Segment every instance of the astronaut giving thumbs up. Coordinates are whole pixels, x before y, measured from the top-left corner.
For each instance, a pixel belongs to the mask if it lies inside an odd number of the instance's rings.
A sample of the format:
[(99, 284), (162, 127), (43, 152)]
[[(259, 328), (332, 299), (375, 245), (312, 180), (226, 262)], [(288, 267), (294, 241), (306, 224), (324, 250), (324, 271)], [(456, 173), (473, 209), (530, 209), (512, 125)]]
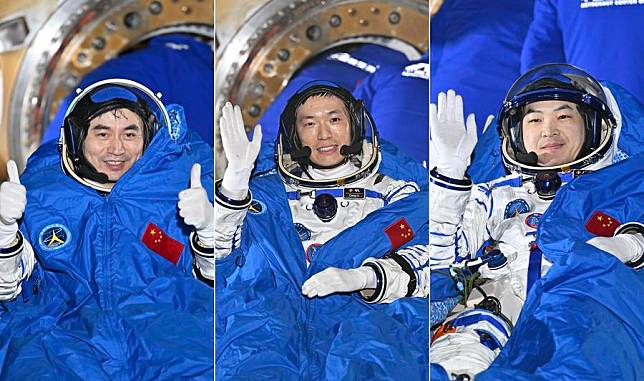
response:
[(201, 273), (196, 275), (211, 281), (214, 279), (214, 257), (213, 253), (214, 237), (214, 216), (213, 205), (209, 202), (207, 193), (201, 184), (201, 164), (195, 163), (191, 169), (190, 188), (184, 190), (179, 193), (179, 200), (178, 204), (179, 212), (185, 223), (194, 227), (195, 231), (191, 235), (190, 241), (195, 260), (195, 269)]
[[(0, 186), (0, 300), (11, 300), (21, 292), (21, 282), (30, 273), (34, 263), (34, 256), (30, 245), (24, 241), (22, 234), (18, 231), (18, 220), (22, 217), (26, 204), (26, 188), (20, 184), (19, 176), (16, 164), (13, 160), (8, 160), (7, 165), (8, 181), (3, 182)], [(23, 248), (25, 254), (23, 259)]]

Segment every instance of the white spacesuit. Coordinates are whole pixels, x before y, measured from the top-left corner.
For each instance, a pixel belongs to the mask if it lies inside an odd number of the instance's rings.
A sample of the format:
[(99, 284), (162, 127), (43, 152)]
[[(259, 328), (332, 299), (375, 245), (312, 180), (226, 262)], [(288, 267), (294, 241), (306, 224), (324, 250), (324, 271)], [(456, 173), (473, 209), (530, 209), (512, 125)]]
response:
[[(333, 188), (338, 194), (333, 196), (331, 189), (320, 190), (299, 185), (287, 185), (286, 189), (289, 196), (289, 204), (294, 223), (302, 241), (307, 257), (307, 264), (310, 260), (309, 256), (314, 254), (316, 246), (323, 244), (343, 230), (356, 224), (372, 211), (403, 198), (412, 192), (418, 191), (418, 187), (415, 183), (398, 180), (394, 180), (389, 177), (372, 173), (368, 177), (346, 185)], [(335, 217), (326, 222), (315, 214), (315, 199), (324, 193), (341, 199), (336, 207), (337, 211)], [(350, 163), (346, 163), (341, 166), (331, 170), (327, 173), (312, 168), (308, 171), (315, 178), (341, 178), (356, 171), (357, 167)], [(355, 193), (362, 193), (363, 188), (366, 194), (364, 198), (350, 199), (351, 195)]]
[[(368, 113), (347, 91), (329, 82), (314, 82), (304, 86), (289, 101), (282, 115), (276, 155), (278, 171), (284, 181), (293, 222), (302, 243), (308, 265), (318, 246), (322, 245), (342, 231), (356, 224), (373, 211), (403, 198), (419, 189), (415, 183), (392, 179), (377, 172), (380, 162), (380, 156), (377, 133)], [(252, 195), (248, 190), (248, 178), (260, 146), (261, 128), (257, 126), (251, 143), (247, 142), (239, 108), (228, 104), (224, 107), (220, 125), (223, 141), (229, 164), (223, 179), (216, 187), (215, 258), (224, 258), (239, 246), (243, 223), (249, 208), (253, 208)], [(313, 276), (303, 287), (302, 293), (310, 297), (327, 295), (331, 292), (365, 290), (362, 294), (368, 303), (386, 303), (408, 295), (410, 282), (414, 284), (412, 294), (425, 295), (428, 289), (420, 258), (426, 257), (427, 247), (422, 244), (397, 250), (398, 258), (368, 258), (360, 268), (348, 270), (329, 268)], [(336, 105), (317, 105), (307, 122), (307, 128), (316, 128), (314, 139), (306, 142), (297, 133), (306, 127), (297, 127), (300, 108), (311, 98), (335, 99), (345, 106), (345, 113), (329, 113)], [(344, 133), (334, 125), (343, 120), (351, 133), (347, 136), (348, 141), (341, 141)], [(339, 162), (319, 164), (330, 156), (327, 150), (336, 155)], [(407, 263), (406, 272), (400, 272), (399, 257)], [(238, 159), (232, 156), (238, 152), (242, 155)], [(318, 156), (311, 150), (325, 153)]]
[[(463, 147), (460, 157), (453, 148), (450, 152), (458, 156), (437, 159), (437, 167), (430, 174), (430, 261), (432, 268), (445, 267), (455, 263), (481, 264), (478, 270), (481, 278), (488, 279), (483, 291), (498, 300), (495, 311), (483, 308), (470, 308), (448, 319), (435, 335), (431, 347), (431, 362), (440, 364), (453, 378), (460, 374), (475, 375), (489, 366), (508, 339), (512, 324), (516, 322), (531, 285), (548, 270), (551, 265), (535, 244), (540, 216), (545, 212), (559, 187), (585, 171), (598, 170), (613, 163), (621, 122), (618, 108), (612, 95), (585, 73), (569, 65), (545, 65), (534, 69), (518, 80), (509, 92), (499, 117), (503, 139), (503, 158), (510, 175), (485, 184), (473, 185), (464, 175), (470, 148), (477, 139), (464, 132), (447, 137), (438, 129), (463, 129), (462, 100), (451, 91), (439, 97), (438, 111), (432, 104), (432, 138), (438, 145), (438, 153), (443, 154), (449, 147)], [(634, 267), (641, 267), (644, 244), (642, 234), (617, 234), (613, 237), (598, 237), (591, 239), (589, 243), (616, 256), (625, 263)], [(577, 120), (583, 128), (576, 139), (572, 133)], [(521, 129), (534, 129), (536, 144), (531, 145), (529, 132)], [(566, 157), (565, 147), (579, 147)], [(557, 159), (546, 163), (549, 155)], [(468, 122), (467, 131), (473, 127)]]

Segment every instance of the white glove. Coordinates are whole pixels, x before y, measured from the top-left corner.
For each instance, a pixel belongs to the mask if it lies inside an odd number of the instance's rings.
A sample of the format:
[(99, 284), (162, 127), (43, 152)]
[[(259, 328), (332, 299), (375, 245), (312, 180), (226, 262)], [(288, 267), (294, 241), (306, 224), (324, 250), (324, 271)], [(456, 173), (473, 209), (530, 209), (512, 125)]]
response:
[(249, 142), (248, 137), (245, 131), (241, 111), (238, 105), (233, 107), (231, 103), (227, 102), (222, 111), (222, 116), (219, 123), (222, 143), (224, 151), (228, 164), (223, 177), (221, 190), (224, 195), (233, 199), (240, 200), (245, 199), (248, 193), (249, 181), (250, 175), (261, 146), (262, 133), (260, 124), (255, 126), (252, 141)]
[(16, 164), (12, 159), (7, 162), (7, 172), (9, 177), (9, 181), (3, 182), (0, 186), (0, 248), (8, 248), (15, 239), (18, 228), (17, 222), (22, 216), (26, 206), (26, 190), (24, 186), (20, 184), (18, 170)]
[(477, 128), (474, 114), (470, 114), (465, 123), (463, 117), (463, 102), (462, 97), (455, 94), (454, 90), (448, 90), (447, 95), (441, 91), (438, 96), (438, 107), (434, 104), (430, 104), (430, 164), (431, 168), (437, 167), (439, 173), (454, 179), (463, 179), (470, 162), (470, 158), (477, 141)]
[(331, 267), (324, 270), (314, 275), (305, 282), (302, 287), (302, 294), (310, 298), (317, 297), (323, 297), (333, 293), (344, 292), (352, 292), (362, 290), (368, 288), (372, 289), (376, 287), (376, 274), (372, 268), (363, 266), (355, 269), (343, 269)]
[(614, 256), (624, 263), (637, 261), (644, 253), (644, 236), (639, 233), (635, 234), (621, 234), (611, 237), (595, 237), (587, 241), (587, 243)]
[[(18, 229), (17, 221), (21, 218), (24, 212), (26, 204), (26, 190), (24, 186), (20, 184), (19, 176), (16, 164), (12, 159), (7, 162), (7, 171), (10, 181), (4, 182), (0, 185), (0, 248), (7, 248), (11, 247), (15, 240)], [(21, 281), (24, 274), (22, 261), (25, 248), (31, 249), (27, 243), (23, 243), (23, 249), (18, 252), (15, 251), (4, 256), (0, 256), (0, 300), (8, 300), (12, 299), (21, 292)], [(28, 259), (27, 264), (31, 266), (26, 272), (30, 272), (33, 267), (33, 252), (24, 255)]]
[(195, 163), (191, 170), (191, 175), (190, 188), (184, 190), (179, 193), (179, 199), (178, 206), (180, 215), (186, 224), (194, 226), (196, 233), (203, 244), (208, 247), (214, 247), (214, 210), (213, 205), (209, 202), (207, 193), (201, 184), (201, 169), (200, 164)]

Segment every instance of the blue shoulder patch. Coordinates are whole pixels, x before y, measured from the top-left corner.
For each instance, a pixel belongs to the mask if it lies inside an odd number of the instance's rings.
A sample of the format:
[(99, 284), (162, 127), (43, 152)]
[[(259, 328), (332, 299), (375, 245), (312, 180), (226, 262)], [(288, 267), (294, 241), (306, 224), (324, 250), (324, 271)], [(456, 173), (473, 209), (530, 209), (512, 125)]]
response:
[(263, 214), (266, 209), (266, 204), (259, 200), (253, 199), (250, 204), (248, 208), (248, 211), (252, 214), (257, 214), (255, 215)]
[(51, 251), (61, 249), (69, 243), (71, 239), (71, 233), (67, 227), (61, 224), (50, 224), (43, 228), (39, 234), (38, 240), (40, 248), (46, 251)]
[(511, 218), (516, 216), (522, 214), (529, 212), (529, 206), (527, 202), (523, 199), (516, 199), (511, 201), (506, 205), (504, 215), (505, 219)]

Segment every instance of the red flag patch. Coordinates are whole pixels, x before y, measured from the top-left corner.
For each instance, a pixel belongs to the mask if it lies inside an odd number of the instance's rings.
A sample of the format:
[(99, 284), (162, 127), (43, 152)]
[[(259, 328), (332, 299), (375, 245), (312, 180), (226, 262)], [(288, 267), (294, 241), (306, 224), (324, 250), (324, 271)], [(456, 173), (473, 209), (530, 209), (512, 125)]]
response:
[(152, 223), (148, 223), (147, 227), (143, 236), (142, 241), (148, 248), (176, 265), (185, 246), (172, 238), (160, 229), (159, 227)]
[(612, 237), (615, 231), (621, 224), (618, 220), (604, 213), (599, 211), (595, 211), (586, 223), (585, 227), (587, 231), (598, 236), (607, 237)]
[(458, 330), (454, 327), (450, 327), (452, 326), (448, 323), (444, 323), (437, 329), (431, 338), (431, 343), (435, 342), (437, 339), (447, 334), (454, 333)]
[(389, 239), (391, 243), (391, 251), (396, 250), (404, 244), (408, 242), (414, 237), (414, 233), (412, 229), (404, 217), (398, 220), (384, 229), (384, 231)]

